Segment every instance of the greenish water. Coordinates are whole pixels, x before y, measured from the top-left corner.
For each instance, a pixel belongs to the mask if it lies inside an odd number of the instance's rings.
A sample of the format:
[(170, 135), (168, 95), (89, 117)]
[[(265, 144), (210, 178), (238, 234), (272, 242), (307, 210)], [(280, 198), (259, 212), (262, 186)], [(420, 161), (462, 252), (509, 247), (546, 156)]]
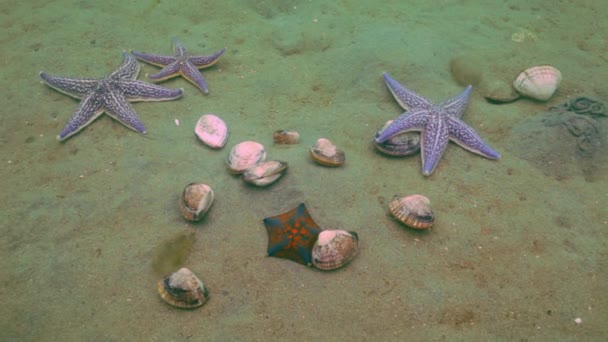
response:
[[(575, 2), (532, 1), (488, 2), (310, 1), (140, 2), (131, 6), (122, 1), (62, 1), (3, 2), (0, 6), (3, 105), (1, 111), (2, 162), (1, 293), (0, 340), (437, 340), (602, 341), (607, 338), (608, 173), (605, 143), (593, 159), (578, 159), (572, 150), (551, 148), (547, 133), (521, 126), (567, 99), (584, 95), (608, 100), (606, 69), (608, 3), (597, 1)], [(483, 77), (510, 80), (524, 67), (549, 63), (563, 71), (562, 86), (548, 104), (526, 100), (499, 106), (487, 103), (476, 87), (463, 119), (503, 156), (499, 161), (483, 159), (451, 143), (432, 177), (421, 176), (420, 157), (387, 158), (375, 152), (370, 140), (379, 127), (402, 112), (381, 79), (383, 71), (431, 100), (441, 101), (463, 90), (450, 73), (450, 64), (456, 57), (479, 66)], [(194, 54), (209, 54), (227, 46), (227, 52), (214, 67), (202, 70), (211, 91), (205, 96), (182, 77), (161, 83), (168, 88), (184, 88), (185, 95), (177, 101), (134, 103), (134, 108), (149, 131), (143, 137), (105, 115), (62, 144), (55, 138), (79, 103), (39, 82), (38, 71), (67, 76), (102, 77), (122, 63), (121, 50), (133, 50), (169, 54), (174, 35)], [(303, 201), (321, 228), (356, 230), (361, 241), (361, 253), (345, 268), (328, 273), (265, 255), (267, 239), (262, 219), (290, 209)], [(189, 255), (177, 257), (207, 284), (211, 297), (203, 307), (188, 313), (165, 305), (156, 292), (158, 254), (164, 244), (193, 228), (197, 237), (188, 240)], [(252, 188), (227, 172), (224, 161), (231, 147), (244, 139), (264, 143), (269, 157), (290, 163), (286, 176), (269, 189)], [(421, 193), (430, 198), (437, 219), (432, 231), (422, 233), (404, 228), (388, 215), (387, 201), (397, 193)], [(177, 210), (177, 197), (189, 182), (204, 182), (215, 189), (216, 201), (201, 225), (186, 224)], [(231, 133), (227, 146), (218, 151), (205, 148), (193, 137), (194, 124), (203, 113), (216, 113), (228, 123)], [(346, 151), (346, 166), (329, 170), (312, 163), (307, 149), (320, 137), (329, 138)], [(272, 131), (291, 128), (300, 132), (301, 144), (289, 147), (272, 145)], [(139, 79), (159, 68), (144, 64)], [(598, 118), (605, 138), (608, 118)]]

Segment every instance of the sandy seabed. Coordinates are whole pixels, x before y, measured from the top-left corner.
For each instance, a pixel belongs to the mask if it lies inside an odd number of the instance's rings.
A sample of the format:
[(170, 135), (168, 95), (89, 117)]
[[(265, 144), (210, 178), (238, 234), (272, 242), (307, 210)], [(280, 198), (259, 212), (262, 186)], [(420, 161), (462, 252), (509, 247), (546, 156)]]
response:
[[(607, 338), (608, 170), (601, 145), (596, 159), (580, 159), (574, 145), (561, 151), (550, 148), (543, 127), (528, 132), (520, 126), (554, 105), (584, 94), (607, 101), (608, 4), (604, 1), (440, 1), (344, 1), (331, 3), (320, 1), (152, 1), (127, 4), (123, 1), (60, 1), (6, 1), (0, 4), (2, 84), (1, 164), (2, 204), (0, 340), (208, 340), (212, 341), (331, 340), (603, 341)], [(381, 79), (383, 71), (433, 101), (441, 101), (463, 90), (450, 72), (455, 60), (479, 66), (482, 78), (508, 80), (528, 65), (553, 64), (564, 74), (559, 91), (547, 102), (523, 100), (500, 106), (487, 103), (476, 86), (463, 119), (503, 156), (498, 162), (481, 158), (451, 143), (433, 175), (422, 177), (419, 156), (389, 159), (375, 151), (370, 140), (379, 127), (402, 112)], [(206, 96), (181, 77), (161, 83), (168, 88), (184, 88), (185, 95), (177, 101), (135, 103), (133, 107), (149, 130), (144, 137), (105, 115), (62, 144), (55, 138), (79, 103), (39, 82), (38, 71), (67, 76), (101, 77), (119, 66), (123, 49), (171, 54), (171, 38), (176, 35), (193, 54), (209, 54), (227, 46), (227, 52), (216, 65), (203, 71), (211, 92)], [(321, 228), (356, 230), (362, 246), (358, 257), (340, 271), (324, 272), (266, 255), (267, 238), (262, 219), (293, 208), (303, 201)], [(160, 246), (188, 229), (196, 238), (182, 264), (195, 272), (209, 288), (211, 299), (200, 309), (183, 312), (163, 303), (155, 290), (161, 276), (152, 265)], [(265, 144), (269, 158), (289, 162), (287, 175), (271, 188), (254, 189), (226, 171), (225, 159), (231, 146), (248, 139)], [(387, 202), (396, 194), (422, 193), (431, 199), (436, 218), (432, 231), (420, 232), (403, 227), (388, 215)], [(187, 224), (177, 210), (178, 195), (189, 182), (204, 182), (215, 189), (216, 201), (201, 224)], [(227, 147), (218, 151), (204, 147), (193, 137), (194, 124), (203, 113), (218, 114), (232, 130)], [(345, 167), (330, 169), (313, 164), (307, 150), (320, 137), (329, 138), (346, 151)], [(300, 132), (301, 144), (287, 147), (272, 145), (272, 131), (291, 128)], [(140, 79), (159, 68), (143, 64)], [(605, 128), (608, 118), (596, 118)]]

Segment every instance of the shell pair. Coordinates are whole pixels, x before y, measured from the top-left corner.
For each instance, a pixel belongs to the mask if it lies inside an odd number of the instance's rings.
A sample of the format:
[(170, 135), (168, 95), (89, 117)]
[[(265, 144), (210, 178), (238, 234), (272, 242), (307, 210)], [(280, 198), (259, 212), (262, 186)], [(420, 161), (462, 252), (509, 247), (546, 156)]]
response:
[(184, 309), (193, 309), (201, 306), (206, 303), (209, 297), (209, 292), (202, 281), (196, 275), (186, 268), (182, 268), (175, 272), (167, 275), (160, 280), (157, 284), (157, 289), (159, 294), (164, 301), (172, 306)]
[(230, 172), (234, 174), (242, 174), (245, 182), (258, 186), (267, 186), (277, 181), (285, 172), (288, 166), (286, 162), (277, 160), (265, 161), (266, 157), (266, 153), (263, 145), (254, 141), (244, 141), (234, 146), (231, 151), (227, 159), (227, 164)]
[(317, 240), (314, 244), (312, 250), (312, 262), (315, 267), (322, 270), (333, 270), (342, 267), (352, 260), (357, 255), (359, 248), (359, 241), (357, 233), (351, 231), (341, 230), (324, 230), (319, 233)]
[(505, 86), (500, 82), (485, 85), (484, 96), (489, 102), (496, 103), (508, 103), (516, 100), (523, 96), (541, 101), (546, 101), (550, 99), (556, 91), (560, 85), (562, 76), (560, 71), (551, 65), (540, 65), (528, 68), (519, 73), (512, 83), (512, 88)]

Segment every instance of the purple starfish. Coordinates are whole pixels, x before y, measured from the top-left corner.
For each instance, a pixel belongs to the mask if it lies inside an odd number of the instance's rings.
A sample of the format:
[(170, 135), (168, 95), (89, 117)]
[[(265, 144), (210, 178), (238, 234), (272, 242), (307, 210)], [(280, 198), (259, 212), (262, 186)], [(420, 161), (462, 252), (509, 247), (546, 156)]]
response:
[(50, 75), (44, 72), (40, 72), (40, 76), (46, 84), (58, 91), (81, 100), (79, 105), (57, 138), (62, 141), (77, 133), (93, 121), (104, 112), (131, 129), (145, 134), (146, 130), (143, 124), (139, 119), (129, 102), (140, 101), (163, 101), (177, 99), (182, 95), (183, 89), (170, 89), (147, 83), (136, 79), (140, 69), (140, 65), (134, 57), (123, 51), (124, 62), (118, 69), (101, 79), (85, 78), (70, 78)]
[(421, 131), (422, 174), (426, 176), (431, 175), (445, 151), (450, 140), (467, 150), (490, 159), (499, 159), (501, 155), (486, 144), (473, 129), (460, 120), (467, 106), (472, 89), (470, 85), (460, 94), (437, 105), (408, 89), (393, 79), (386, 73), (384, 73), (384, 80), (396, 100), (407, 111), (398, 117), (385, 129), (377, 134), (374, 141), (381, 143), (400, 133), (410, 131)]
[(177, 38), (173, 38), (173, 44), (174, 56), (169, 56), (155, 55), (134, 51), (131, 52), (135, 57), (143, 61), (163, 68), (159, 73), (147, 76), (155, 82), (181, 75), (194, 84), (205, 93), (208, 93), (208, 88), (202, 74), (197, 70), (208, 67), (216, 63), (226, 50), (225, 48), (211, 55), (205, 56), (191, 56)]

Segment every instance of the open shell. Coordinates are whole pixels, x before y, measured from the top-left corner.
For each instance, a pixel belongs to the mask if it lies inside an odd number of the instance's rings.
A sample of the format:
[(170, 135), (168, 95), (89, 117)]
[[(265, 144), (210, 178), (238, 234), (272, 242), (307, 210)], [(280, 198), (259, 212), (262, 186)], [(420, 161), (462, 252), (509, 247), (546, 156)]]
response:
[(275, 144), (298, 144), (299, 142), (299, 133), (295, 131), (285, 130), (278, 130), (273, 133), (273, 140)]
[[(392, 137), (381, 143), (376, 142), (373, 138), (373, 142), (376, 149), (385, 154), (392, 156), (410, 156), (420, 151), (420, 132), (403, 132)], [(376, 134), (376, 137), (390, 125), (394, 120), (388, 120), (385, 124)]]
[(169, 304), (176, 307), (186, 309), (193, 309), (201, 306), (209, 299), (209, 293), (203, 282), (187, 268), (182, 268), (176, 272), (167, 275), (160, 280), (157, 285), (157, 289), (162, 299)]
[(345, 265), (353, 259), (357, 254), (359, 249), (357, 233), (351, 231), (339, 230), (324, 230), (319, 233), (316, 243), (315, 241), (312, 251), (312, 261), (314, 266), (322, 270), (331, 270), (339, 268)]
[(179, 200), (179, 209), (184, 218), (190, 221), (199, 221), (207, 212), (213, 203), (214, 199), (214, 193), (211, 187), (208, 185), (200, 183), (190, 183), (185, 187)]
[(434, 215), (430, 205), (430, 201), (427, 197), (420, 195), (408, 195), (410, 196), (395, 195), (389, 203), (389, 210), (394, 217), (404, 224), (412, 228), (419, 229), (428, 229), (432, 227), (434, 220)]
[(279, 179), (284, 173), (289, 165), (286, 162), (275, 160), (260, 162), (249, 168), (243, 173), (243, 180), (248, 183), (256, 185), (261, 187), (269, 185), (273, 183)]
[(259, 162), (264, 161), (266, 157), (266, 153), (263, 145), (254, 141), (244, 141), (234, 146), (231, 151), (227, 159), (227, 164), (231, 173), (240, 174), (244, 172), (248, 168), (253, 166)]
[(195, 127), (195, 133), (199, 140), (211, 148), (218, 149), (223, 147), (227, 142), (229, 134), (228, 128), (225, 122), (217, 116), (212, 114), (207, 114), (200, 117)]
[(549, 99), (555, 92), (559, 86), (561, 81), (561, 71), (550, 65), (540, 65), (538, 66), (534, 66), (524, 70), (517, 76), (513, 82), (513, 88), (522, 95), (538, 100), (545, 101)]
[(328, 139), (321, 138), (316, 141), (314, 146), (310, 149), (310, 153), (313, 160), (319, 164), (326, 166), (335, 167), (343, 165), (345, 161), (345, 155), (344, 151), (339, 148), (335, 145)]

